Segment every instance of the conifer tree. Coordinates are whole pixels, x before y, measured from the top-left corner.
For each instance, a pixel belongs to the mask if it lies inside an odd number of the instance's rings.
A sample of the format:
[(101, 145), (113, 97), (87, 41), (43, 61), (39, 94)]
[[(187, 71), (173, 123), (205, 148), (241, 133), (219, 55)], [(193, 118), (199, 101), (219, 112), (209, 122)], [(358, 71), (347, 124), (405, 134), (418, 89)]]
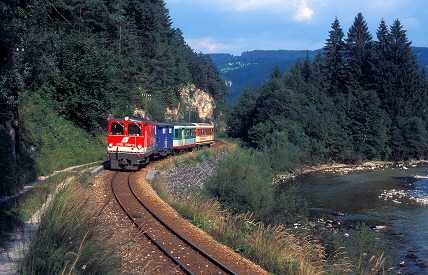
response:
[(312, 72), (312, 68), (311, 63), (309, 56), (309, 54), (307, 54), (302, 68), (301, 73), (304, 79), (304, 81), (308, 83), (310, 80)]
[(373, 75), (371, 67), (372, 49), (372, 37), (368, 30), (367, 24), (363, 17), (362, 13), (358, 13), (354, 20), (353, 24), (350, 28), (347, 36), (345, 46), (346, 74), (346, 80), (347, 88), (351, 90), (370, 90), (373, 82), (372, 75)]
[(423, 90), (424, 81), (415, 54), (410, 47), (411, 43), (408, 39), (406, 33), (399, 20), (395, 20), (389, 31), (382, 19), (377, 33), (378, 41), (375, 45), (376, 57), (377, 60), (374, 67), (375, 71), (375, 84), (384, 109), (390, 114), (392, 119), (399, 117), (418, 116), (424, 107), (413, 105), (420, 103), (425, 98), (424, 91), (421, 95), (421, 90)]
[(322, 70), (324, 86), (324, 90), (329, 94), (333, 96), (339, 93), (343, 92), (344, 72), (344, 45), (345, 45), (343, 40), (344, 34), (339, 22), (337, 16), (331, 26), (333, 28), (329, 33), (329, 37), (323, 48), (324, 52), (323, 66)]

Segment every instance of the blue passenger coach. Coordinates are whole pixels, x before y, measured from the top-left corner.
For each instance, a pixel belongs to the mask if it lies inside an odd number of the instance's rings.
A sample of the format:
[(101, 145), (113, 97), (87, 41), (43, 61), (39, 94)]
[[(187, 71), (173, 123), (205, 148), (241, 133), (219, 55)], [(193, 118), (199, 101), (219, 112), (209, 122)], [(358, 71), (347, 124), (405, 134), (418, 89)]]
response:
[(172, 124), (168, 123), (157, 123), (156, 126), (156, 140), (157, 152), (157, 156), (166, 156), (172, 153), (174, 134), (174, 127)]

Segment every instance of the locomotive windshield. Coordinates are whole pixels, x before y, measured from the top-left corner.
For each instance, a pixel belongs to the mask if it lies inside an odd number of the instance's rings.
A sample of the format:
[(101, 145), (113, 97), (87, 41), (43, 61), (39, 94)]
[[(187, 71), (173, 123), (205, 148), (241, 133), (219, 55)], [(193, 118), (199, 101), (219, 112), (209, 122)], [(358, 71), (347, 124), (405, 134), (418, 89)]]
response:
[(123, 135), (124, 133), (124, 125), (123, 125), (118, 122), (113, 122), (111, 125), (111, 129), (110, 134), (113, 135)]
[(140, 125), (136, 124), (129, 124), (128, 127), (128, 135), (135, 136), (140, 136), (141, 134), (141, 129)]

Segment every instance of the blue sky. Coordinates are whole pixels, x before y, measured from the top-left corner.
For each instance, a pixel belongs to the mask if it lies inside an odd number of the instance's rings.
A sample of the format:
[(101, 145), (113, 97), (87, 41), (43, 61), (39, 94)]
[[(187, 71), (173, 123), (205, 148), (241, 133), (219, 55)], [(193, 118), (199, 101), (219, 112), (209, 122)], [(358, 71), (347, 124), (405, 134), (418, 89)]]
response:
[(243, 51), (262, 50), (310, 50), (319, 49), (324, 46), (325, 41), (328, 37), (332, 22), (337, 17), (346, 36), (358, 12), (362, 12), (372, 35), (376, 40), (376, 31), (382, 18), (389, 27), (398, 18), (406, 31), (407, 35), (413, 46), (428, 47), (428, 0), (277, 0), (163, 0), (169, 10), (173, 26), (182, 30), (185, 40), (195, 52), (212, 53), (230, 53), (239, 56)]

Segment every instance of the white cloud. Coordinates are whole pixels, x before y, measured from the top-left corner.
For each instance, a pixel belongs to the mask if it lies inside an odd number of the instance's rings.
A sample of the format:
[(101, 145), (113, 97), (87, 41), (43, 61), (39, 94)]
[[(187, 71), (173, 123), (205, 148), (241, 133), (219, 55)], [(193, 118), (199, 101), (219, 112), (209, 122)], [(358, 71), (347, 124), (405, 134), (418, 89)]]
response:
[(201, 52), (208, 53), (215, 53), (220, 52), (228, 48), (225, 44), (219, 43), (214, 42), (212, 38), (206, 37), (198, 39), (186, 39), (186, 41), (192, 49), (194, 49), (197, 53)]
[(310, 21), (312, 20), (312, 16), (314, 13), (308, 6), (305, 0), (302, 0), (300, 4), (299, 8), (296, 14), (295, 19), (298, 21)]

